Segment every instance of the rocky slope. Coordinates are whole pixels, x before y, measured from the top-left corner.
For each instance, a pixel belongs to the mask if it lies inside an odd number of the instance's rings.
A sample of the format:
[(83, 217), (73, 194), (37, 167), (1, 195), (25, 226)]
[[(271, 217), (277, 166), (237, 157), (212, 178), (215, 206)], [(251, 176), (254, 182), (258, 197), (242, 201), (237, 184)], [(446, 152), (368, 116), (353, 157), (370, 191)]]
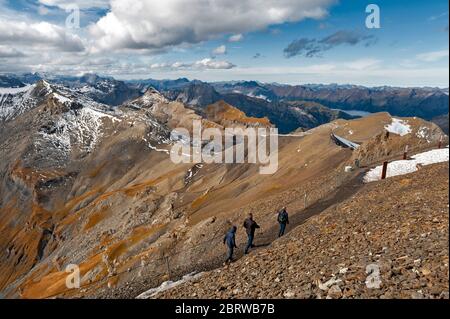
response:
[(246, 127), (271, 127), (272, 125), (269, 120), (270, 119), (264, 118), (248, 117), (245, 113), (231, 105), (221, 100), (217, 102), (206, 107), (204, 111), (205, 117), (211, 121), (215, 122), (225, 127), (232, 127), (236, 125)]
[(256, 251), (234, 263), (203, 275), (190, 282), (156, 295), (155, 298), (365, 298), (449, 298), (449, 269), (448, 262), (449, 256), (448, 163), (426, 167), (414, 173), (367, 185), (354, 196), (330, 208), (296, 228), (283, 238), (275, 242), (267, 249)]
[(443, 131), (444, 133), (448, 135), (449, 133), (449, 113), (441, 115), (440, 115), (433, 118), (432, 121), (433, 122), (439, 126)]
[[(248, 121), (266, 124), (267, 119), (255, 119), (219, 102), (208, 117), (203, 117), (180, 102), (170, 100), (151, 88), (140, 97), (115, 108), (98, 102), (74, 88), (42, 82), (37, 85), (45, 89), (35, 105), (0, 125), (0, 232), (0, 295), (5, 298), (98, 297), (132, 297), (170, 278), (175, 278), (195, 270), (215, 268), (223, 259), (224, 251), (210, 248), (220, 244), (224, 232), (234, 223), (240, 223), (248, 212), (252, 212), (266, 231), (264, 235), (268, 243), (272, 242), (274, 211), (282, 205), (288, 205), (291, 211), (298, 213), (307, 205), (317, 202), (322, 210), (329, 206), (328, 197), (346, 198), (354, 192), (340, 186), (352, 184), (359, 172), (344, 172), (344, 166), (352, 165), (354, 153), (335, 144), (329, 137), (332, 132), (362, 144), (374, 141), (374, 136), (382, 135), (393, 120), (389, 114), (383, 113), (356, 120), (338, 120), (307, 131), (279, 137), (279, 154), (278, 169), (273, 175), (262, 175), (256, 164), (188, 163), (175, 164), (170, 158), (169, 151), (174, 141), (171, 133), (174, 128), (183, 127), (191, 131), (193, 119), (201, 121), (205, 128), (212, 127), (222, 130), (224, 124), (248, 126)], [(403, 136), (392, 135), (380, 147), (389, 147), (390, 156), (402, 153), (405, 145), (413, 142), (423, 149), (435, 147), (441, 133), (434, 124), (417, 119), (409, 123), (411, 132)], [(78, 264), (82, 275), (81, 289), (68, 289), (65, 284), (66, 265)], [(244, 234), (239, 232), (238, 241), (243, 242)], [(423, 134), (416, 135), (424, 127)]]
[(40, 81), (35, 84), (22, 86), (17, 88), (0, 88), (0, 123), (3, 122), (9, 121), (35, 107), (51, 92), (47, 82), (43, 81)]
[(157, 145), (169, 140), (169, 130), (155, 120), (134, 112), (111, 111), (108, 106), (97, 103), (77, 91), (40, 81), (33, 90), (40, 87), (45, 88), (44, 92), (26, 112), (22, 112), (0, 126), (2, 152), (0, 200), (0, 213), (1, 227), (3, 234), (1, 243), (2, 257), (0, 283), (2, 287), (30, 271), (57, 248), (68, 234), (63, 219), (70, 216), (72, 208), (76, 211), (83, 208), (82, 200), (89, 197), (89, 191), (93, 194), (101, 192), (102, 186), (98, 186), (98, 190), (90, 189), (89, 179), (95, 179), (103, 158), (95, 151), (102, 145), (112, 153), (116, 152), (114, 171), (109, 171), (102, 179), (107, 185), (111, 175), (120, 174), (126, 165), (122, 166), (120, 156), (126, 161), (127, 153), (118, 153), (129, 149), (132, 153), (133, 143), (127, 143), (134, 132), (141, 135), (150, 151), (150, 145)]
[[(176, 190), (180, 190), (191, 202), (205, 190), (182, 191), (188, 188), (200, 168), (193, 164), (174, 165), (168, 156), (172, 129), (179, 127), (189, 128), (194, 120), (200, 120), (205, 127), (223, 128), (220, 123), (232, 121), (238, 125), (248, 122), (260, 123), (258, 119), (248, 118), (241, 112), (233, 108), (226, 108), (227, 114), (216, 113), (212, 122), (202, 118), (179, 102), (170, 102), (152, 88), (139, 98), (114, 109), (94, 101), (76, 89), (40, 81), (29, 92), (43, 87), (41, 96), (29, 93), (31, 104), (25, 109), (21, 100), (11, 106), (17, 112), (0, 126), (2, 152), (0, 200), (0, 217), (3, 234), (0, 244), (2, 255), (0, 286), (7, 297), (11, 293), (32, 297), (45, 297), (50, 292), (59, 291), (51, 286), (36, 290), (32, 283), (41, 276), (52, 281), (68, 260), (81, 262), (93, 257), (93, 261), (86, 261), (92, 268), (87, 277), (109, 279), (103, 273), (114, 272), (103, 260), (97, 261), (98, 256), (106, 256), (116, 267), (120, 267), (117, 260), (125, 251), (128, 256), (120, 262), (131, 263), (140, 258), (154, 241), (158, 241), (157, 246), (171, 237), (169, 229), (183, 226), (184, 208), (174, 210), (174, 203), (178, 201), (178, 206), (184, 206)], [(103, 238), (105, 252), (98, 255), (98, 238)], [(126, 252), (138, 243), (138, 252), (133, 250)], [(217, 173), (208, 168), (210, 175)], [(38, 287), (47, 281), (43, 280)]]

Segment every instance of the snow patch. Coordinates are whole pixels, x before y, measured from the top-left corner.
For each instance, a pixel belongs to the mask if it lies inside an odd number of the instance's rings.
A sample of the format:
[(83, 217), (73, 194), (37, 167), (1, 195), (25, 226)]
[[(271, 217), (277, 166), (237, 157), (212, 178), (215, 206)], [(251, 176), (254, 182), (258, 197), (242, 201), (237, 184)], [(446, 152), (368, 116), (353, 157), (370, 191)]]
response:
[(88, 107), (85, 107), (80, 110), (67, 112), (55, 123), (56, 131), (51, 133), (43, 132), (39, 133), (41, 137), (52, 145), (54, 149), (58, 150), (66, 156), (68, 156), (71, 151), (73, 146), (78, 145), (81, 151), (88, 153), (92, 152), (102, 135), (103, 135), (102, 128), (104, 118), (110, 118), (113, 122), (117, 120), (121, 121), (110, 115)]
[(430, 136), (430, 129), (427, 127), (423, 126), (421, 127), (420, 127), (416, 134), (417, 137), (423, 139), (424, 139), (429, 143), (431, 143)]
[(70, 100), (72, 99), (70, 99), (55, 92), (54, 94), (53, 92), (53, 96), (59, 103), (64, 104), (73, 102)]
[[(414, 155), (411, 160), (400, 160), (391, 162), (388, 164), (386, 177), (391, 177), (395, 176), (402, 175), (414, 172), (418, 170), (418, 165), (427, 165), (449, 161), (449, 150), (448, 146), (443, 149), (438, 149), (425, 152)], [(370, 170), (364, 177), (364, 182), (368, 183), (371, 182), (380, 180), (382, 171), (382, 164)]]
[(0, 88), (0, 121), (7, 121), (12, 119), (32, 108), (36, 106), (36, 100), (31, 97), (31, 93), (35, 87), (35, 84), (19, 88)]
[(161, 149), (154, 146), (149, 143), (148, 142), (148, 146), (149, 148), (158, 152), (164, 152), (162, 153), (170, 154), (170, 152), (169, 151), (165, 149)]
[(45, 87), (47, 90), (48, 91), (52, 91), (51, 85), (46, 81), (44, 79), (42, 82)]
[(136, 299), (148, 299), (160, 293), (173, 288), (187, 282), (198, 279), (199, 278), (204, 274), (203, 272), (199, 273), (197, 273), (193, 272), (184, 276), (179, 280), (174, 282), (172, 281), (167, 281), (162, 283), (159, 287), (153, 288), (137, 296)]
[(411, 133), (411, 128), (409, 124), (408, 125), (406, 121), (400, 119), (394, 118), (392, 118), (392, 120), (391, 124), (385, 126), (385, 128), (388, 132), (403, 136), (408, 134)]
[(261, 99), (264, 100), (268, 102), (271, 102), (271, 100), (266, 96), (262, 94), (256, 95), (254, 93), (250, 93), (246, 95), (253, 98)]
[(15, 94), (28, 91), (31, 88), (35, 86), (33, 85), (25, 85), (27, 86), (16, 88), (1, 88), (0, 86), (0, 97), (1, 95), (10, 94)]

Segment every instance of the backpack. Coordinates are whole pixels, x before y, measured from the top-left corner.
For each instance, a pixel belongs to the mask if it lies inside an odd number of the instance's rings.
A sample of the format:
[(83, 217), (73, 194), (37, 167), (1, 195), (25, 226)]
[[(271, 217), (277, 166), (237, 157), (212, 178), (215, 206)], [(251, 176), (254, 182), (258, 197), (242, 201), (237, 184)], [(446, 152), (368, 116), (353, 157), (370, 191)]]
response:
[(286, 211), (283, 211), (279, 213), (278, 220), (281, 223), (286, 223), (287, 221), (287, 215)]

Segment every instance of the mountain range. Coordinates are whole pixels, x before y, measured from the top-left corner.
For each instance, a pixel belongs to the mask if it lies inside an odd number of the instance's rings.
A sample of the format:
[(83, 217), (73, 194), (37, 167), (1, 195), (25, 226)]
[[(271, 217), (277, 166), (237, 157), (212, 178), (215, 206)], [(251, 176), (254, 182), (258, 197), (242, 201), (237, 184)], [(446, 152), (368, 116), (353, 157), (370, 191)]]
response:
[(434, 121), (447, 132), (447, 128), (439, 118), (448, 114), (449, 103), (448, 89), (423, 87), (419, 88), (377, 87), (371, 88), (354, 85), (286, 85), (253, 81), (214, 82), (210, 83), (182, 78), (174, 80), (157, 80), (153, 79), (122, 81), (116, 80), (111, 77), (101, 77), (95, 74), (86, 74), (79, 77), (36, 74), (0, 75), (0, 87), (19, 87), (34, 83), (39, 79), (46, 79), (51, 82), (80, 90), (97, 102), (112, 106), (116, 106), (140, 96), (151, 86), (170, 100), (177, 100), (198, 111), (209, 105), (222, 100), (240, 109), (250, 116), (257, 117), (268, 117), (284, 134), (299, 128), (308, 129), (338, 118), (349, 119), (358, 116), (379, 112), (387, 112), (394, 116), (415, 116)]

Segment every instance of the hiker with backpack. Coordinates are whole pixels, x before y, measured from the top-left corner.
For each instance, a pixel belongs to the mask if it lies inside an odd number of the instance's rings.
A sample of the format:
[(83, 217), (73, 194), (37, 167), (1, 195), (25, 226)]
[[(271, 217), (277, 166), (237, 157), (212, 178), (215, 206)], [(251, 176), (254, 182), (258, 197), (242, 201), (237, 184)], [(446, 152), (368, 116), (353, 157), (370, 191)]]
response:
[(280, 226), (278, 237), (280, 237), (284, 235), (287, 223), (288, 225), (289, 223), (289, 217), (285, 207), (283, 207), (278, 213), (278, 217), (277, 219)]
[(249, 249), (254, 247), (253, 242), (254, 238), (255, 230), (261, 227), (253, 220), (253, 216), (251, 213), (247, 216), (249, 217), (244, 221), (243, 226), (246, 230), (246, 231), (248, 238), (247, 246), (246, 247), (244, 253), (247, 254)]
[(237, 230), (237, 226), (233, 226), (227, 233), (224, 238), (223, 242), (227, 245), (228, 249), (228, 253), (227, 257), (226, 262), (232, 261), (233, 254), (234, 252), (234, 248), (237, 248), (235, 239), (235, 235)]

